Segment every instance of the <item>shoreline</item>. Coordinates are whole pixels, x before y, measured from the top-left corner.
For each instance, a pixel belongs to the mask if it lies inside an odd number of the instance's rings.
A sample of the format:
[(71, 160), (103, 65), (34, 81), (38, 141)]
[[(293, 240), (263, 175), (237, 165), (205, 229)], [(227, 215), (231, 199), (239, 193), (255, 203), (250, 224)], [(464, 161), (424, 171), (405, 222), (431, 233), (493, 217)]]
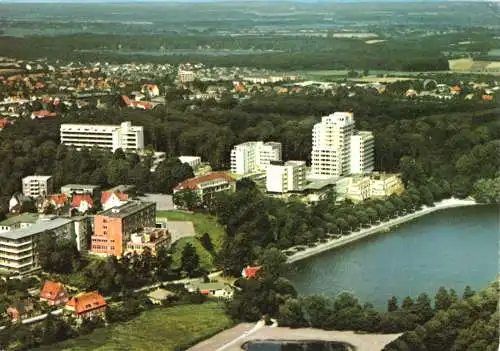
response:
[(296, 252), (294, 255), (288, 256), (287, 263), (293, 263), (307, 258), (329, 250), (343, 246), (380, 232), (385, 230), (389, 230), (394, 226), (404, 223), (425, 215), (441, 210), (452, 208), (479, 205), (475, 200), (470, 200), (451, 198), (435, 203), (433, 207), (429, 207), (425, 206), (421, 209), (415, 212), (383, 222), (368, 228), (364, 228), (357, 232), (355, 232), (337, 239), (330, 239), (328, 242), (320, 244), (314, 247), (308, 248), (303, 251)]

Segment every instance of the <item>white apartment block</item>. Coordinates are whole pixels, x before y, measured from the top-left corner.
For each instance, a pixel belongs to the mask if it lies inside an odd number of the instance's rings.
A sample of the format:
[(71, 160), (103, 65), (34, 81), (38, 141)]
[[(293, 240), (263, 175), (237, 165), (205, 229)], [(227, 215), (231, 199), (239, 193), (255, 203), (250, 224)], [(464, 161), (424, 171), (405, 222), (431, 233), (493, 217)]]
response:
[(315, 178), (326, 178), (337, 177), (349, 174), (351, 163), (350, 157), (351, 149), (351, 136), (353, 135), (355, 123), (353, 113), (349, 112), (335, 112), (335, 113), (322, 117), (322, 121), (314, 125), (312, 133), (312, 170), (311, 175)]
[(24, 195), (36, 198), (36, 197), (51, 194), (53, 190), (53, 185), (52, 176), (33, 175), (22, 178), (22, 190)]
[(279, 193), (284, 193), (297, 191), (301, 191), (304, 189), (306, 181), (306, 165), (305, 161), (288, 161), (284, 163), (273, 162), (267, 167), (266, 176), (266, 188), (268, 192)]
[(60, 131), (60, 135), (61, 143), (69, 146), (73, 146), (77, 148), (87, 148), (98, 147), (103, 149), (107, 149), (113, 152), (120, 148), (125, 152), (136, 152), (144, 149), (144, 138), (142, 126), (132, 126), (130, 122), (124, 122), (119, 125), (102, 125), (80, 124), (61, 124)]
[(57, 235), (71, 237), (73, 220), (64, 218), (48, 218), (46, 219), (40, 219), (33, 224), (9, 231), (0, 232), (0, 270), (6, 271), (18, 274), (26, 273), (40, 268), (37, 255), (36, 244), (39, 237), (48, 231), (54, 232)]
[(281, 161), (282, 155), (282, 147), (280, 142), (274, 142), (251, 141), (236, 145), (231, 151), (231, 172), (237, 174), (245, 174), (262, 171), (265, 171), (271, 161)]
[(193, 170), (194, 171), (198, 169), (198, 168), (201, 164), (201, 157), (197, 156), (179, 156), (178, 158), (179, 160), (182, 164), (187, 163)]
[(351, 174), (366, 174), (371, 173), (374, 169), (374, 138), (372, 132), (364, 131), (360, 131), (355, 134), (351, 136), (351, 156), (350, 154), (351, 163), (350, 168)]
[(179, 69), (178, 74), (178, 80), (183, 83), (187, 83), (192, 82), (196, 80), (197, 76), (195, 72), (190, 70), (185, 70)]

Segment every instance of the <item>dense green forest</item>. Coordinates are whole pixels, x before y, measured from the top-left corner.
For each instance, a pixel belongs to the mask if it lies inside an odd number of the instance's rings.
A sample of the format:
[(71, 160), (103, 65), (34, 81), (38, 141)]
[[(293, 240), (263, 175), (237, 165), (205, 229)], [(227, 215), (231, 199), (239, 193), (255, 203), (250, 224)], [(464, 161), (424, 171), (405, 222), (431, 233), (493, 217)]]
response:
[[(444, 71), (449, 69), (447, 59), (441, 52), (441, 44), (425, 46), (403, 40), (373, 45), (365, 44), (362, 40), (352, 39), (284, 37), (225, 37), (162, 35), (140, 35), (132, 36), (86, 34), (62, 35), (56, 38), (48, 36), (10, 37), (0, 37), (0, 45), (3, 55), (25, 59), (36, 59), (40, 57), (46, 57), (53, 60), (60, 60), (89, 62), (100, 61), (126, 63), (133, 61), (163, 63), (167, 60), (172, 64), (187, 62), (202, 62), (209, 65), (224, 66), (241, 66), (288, 70), (309, 69), (372, 69), (410, 71)], [(254, 50), (244, 55), (232, 54), (230, 50)], [(191, 50), (182, 55), (175, 50)], [(163, 51), (169, 56), (161, 54), (160, 47), (164, 47)], [(209, 51), (216, 51), (216, 55), (211, 55)], [(226, 50), (221, 55), (217, 50)], [(205, 50), (197, 50), (200, 46)]]
[[(453, 195), (464, 197), (476, 190), (484, 196), (494, 198), (499, 196), (488, 185), (496, 178), (499, 167), (498, 145), (500, 137), (500, 123), (497, 110), (482, 102), (456, 101), (444, 102), (399, 100), (367, 93), (356, 95), (356, 101), (341, 94), (334, 96), (259, 97), (240, 103), (230, 99), (218, 103), (199, 103), (194, 109), (184, 102), (169, 102), (167, 107), (148, 112), (134, 111), (118, 107), (104, 111), (92, 109), (65, 112), (56, 120), (39, 120), (21, 119), (0, 133), (0, 195), (4, 205), (14, 191), (21, 190), (20, 178), (32, 174), (53, 174), (57, 186), (77, 182), (110, 185), (129, 183), (138, 185), (139, 190), (169, 193), (173, 185), (191, 175), (191, 171), (174, 160), (179, 155), (199, 155), (215, 169), (228, 169), (230, 149), (234, 144), (249, 140), (274, 140), (283, 143), (283, 159), (309, 160), (312, 127), (323, 115), (336, 111), (350, 110), (354, 112), (357, 125), (360, 130), (371, 130), (375, 133), (376, 170), (393, 172), (403, 171), (406, 180), (419, 184), (430, 178), (448, 181)], [(59, 123), (78, 123), (113, 124), (127, 120), (144, 127), (146, 143), (157, 150), (166, 152), (169, 159), (153, 173), (148, 172), (148, 163), (140, 162), (137, 157), (120, 153), (113, 155), (90, 150), (78, 154), (59, 145)]]

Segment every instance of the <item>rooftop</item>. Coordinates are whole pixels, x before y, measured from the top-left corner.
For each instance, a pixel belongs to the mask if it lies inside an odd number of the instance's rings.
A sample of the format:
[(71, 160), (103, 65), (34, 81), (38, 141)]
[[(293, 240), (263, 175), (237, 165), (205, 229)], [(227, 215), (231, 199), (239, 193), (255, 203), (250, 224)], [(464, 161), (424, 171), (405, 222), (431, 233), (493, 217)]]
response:
[(156, 204), (152, 202), (132, 201), (121, 206), (115, 207), (99, 213), (99, 215), (104, 216), (112, 217), (123, 218), (140, 211), (150, 206), (154, 206)]
[(61, 189), (64, 188), (70, 188), (79, 189), (84, 188), (97, 189), (101, 187), (99, 185), (87, 184), (67, 184), (63, 186), (62, 185)]
[(191, 178), (187, 179), (176, 186), (175, 189), (179, 190), (186, 189), (190, 189), (194, 190), (198, 189), (200, 184), (216, 180), (225, 180), (229, 182), (233, 182), (236, 180), (225, 172), (213, 172), (203, 176)]
[(67, 224), (72, 222), (71, 219), (56, 217), (44, 217), (35, 222), (32, 226), (26, 228), (22, 228), (6, 232), (0, 233), (0, 238), (7, 239), (15, 240), (23, 238), (32, 236), (41, 232), (53, 230)]
[(34, 223), (38, 220), (39, 216), (38, 214), (32, 213), (24, 213), (19, 215), (10, 217), (0, 222), (0, 226), (11, 226), (20, 223)]
[(47, 180), (53, 177), (49, 175), (31, 175), (23, 178), (23, 180), (29, 180), (27, 181), (36, 180)]

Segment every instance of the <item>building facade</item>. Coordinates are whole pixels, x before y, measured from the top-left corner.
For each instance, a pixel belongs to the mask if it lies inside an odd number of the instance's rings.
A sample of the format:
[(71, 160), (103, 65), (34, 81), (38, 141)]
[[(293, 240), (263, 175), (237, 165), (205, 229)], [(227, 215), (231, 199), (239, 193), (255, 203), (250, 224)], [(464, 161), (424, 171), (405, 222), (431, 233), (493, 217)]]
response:
[(192, 171), (196, 171), (201, 164), (201, 157), (197, 156), (180, 156), (178, 157), (179, 161), (183, 164), (186, 163), (194, 170)]
[(336, 112), (322, 118), (321, 122), (314, 125), (312, 133), (312, 151), (311, 155), (312, 161), (312, 176), (318, 178), (326, 178), (337, 177), (349, 174), (351, 162), (350, 158), (351, 146), (351, 136), (353, 135), (355, 123), (353, 113), (349, 112)]
[(22, 190), (24, 195), (36, 198), (36, 197), (40, 196), (44, 196), (53, 193), (53, 185), (52, 176), (34, 175), (23, 177), (22, 182)]
[(360, 131), (351, 136), (351, 146), (350, 157), (351, 161), (350, 168), (351, 174), (368, 174), (374, 171), (374, 166), (375, 159), (374, 148), (374, 138), (372, 132), (364, 131)]
[(282, 157), (282, 148), (281, 143), (275, 142), (250, 141), (241, 144), (235, 145), (231, 151), (231, 172), (237, 174), (245, 174), (262, 171), (265, 171), (271, 161), (281, 161)]
[(203, 176), (190, 178), (180, 183), (173, 189), (174, 203), (175, 203), (176, 194), (184, 190), (188, 189), (196, 193), (200, 201), (209, 201), (216, 193), (221, 192), (230, 191), (234, 192), (236, 189), (236, 180), (225, 172), (213, 172)]
[(26, 273), (40, 268), (38, 261), (38, 255), (36, 247), (36, 243), (39, 237), (47, 232), (53, 232), (58, 236), (70, 237), (73, 230), (72, 220), (64, 218), (52, 217), (45, 217), (40, 219), (30, 225), (9, 231), (0, 232), (0, 269), (9, 272), (20, 274)]
[(161, 247), (168, 248), (171, 243), (171, 235), (166, 228), (145, 228), (142, 232), (132, 234), (130, 241), (127, 242), (126, 253), (132, 253), (142, 254), (147, 247), (153, 256), (156, 256), (158, 251)]
[(288, 161), (284, 163), (273, 162), (267, 167), (266, 176), (266, 188), (268, 192), (281, 193), (300, 191), (304, 190), (306, 179), (306, 165), (305, 161)]
[(144, 149), (144, 138), (142, 126), (132, 126), (131, 122), (124, 122), (119, 125), (102, 125), (80, 124), (61, 124), (60, 131), (60, 135), (61, 143), (69, 146), (73, 146), (77, 148), (89, 148), (96, 147), (109, 150), (113, 152), (120, 148), (125, 152), (136, 152)]
[(131, 201), (121, 206), (112, 208), (102, 212), (95, 216), (94, 221), (94, 233), (91, 237), (91, 253), (102, 255), (113, 255), (121, 258), (123, 252), (125, 243), (127, 242), (132, 234), (146, 227), (154, 227), (156, 219), (156, 204), (152, 202)]
[(70, 197), (75, 194), (81, 195), (82, 194), (90, 194), (93, 198), (97, 196), (101, 188), (97, 185), (85, 184), (68, 184), (61, 187), (60, 192), (68, 197)]
[(404, 190), (404, 185), (399, 174), (375, 173), (371, 175), (370, 180), (371, 197), (377, 198), (381, 198), (389, 196), (393, 194), (401, 194)]

